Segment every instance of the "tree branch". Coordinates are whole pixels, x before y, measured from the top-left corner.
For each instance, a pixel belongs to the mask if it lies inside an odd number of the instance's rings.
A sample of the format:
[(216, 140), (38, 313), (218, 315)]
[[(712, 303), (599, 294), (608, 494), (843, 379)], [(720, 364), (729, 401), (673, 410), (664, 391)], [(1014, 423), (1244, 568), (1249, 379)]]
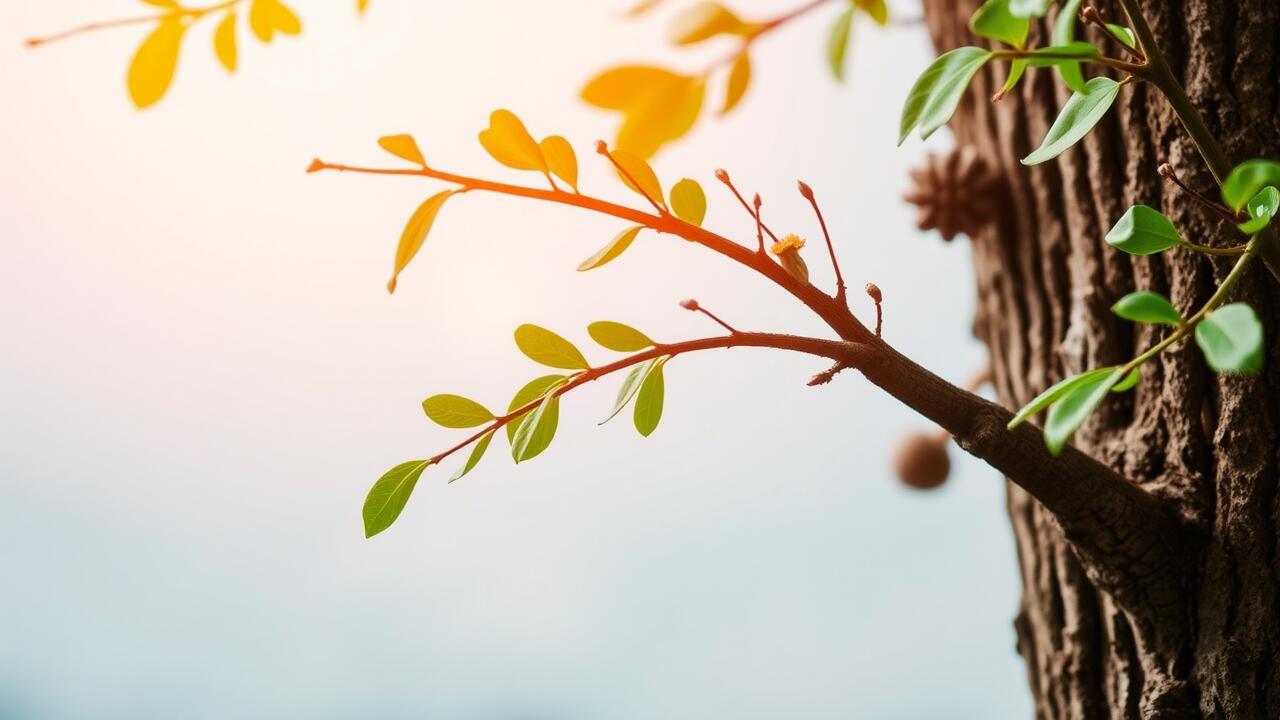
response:
[(1038, 500), (1056, 519), (1099, 587), (1110, 593), (1144, 631), (1166, 647), (1177, 648), (1184, 638), (1170, 635), (1184, 629), (1185, 575), (1182, 529), (1171, 511), (1159, 500), (1093, 458), (1069, 445), (1056, 457), (1047, 450), (1040, 429), (1025, 424), (1012, 431), (1006, 429), (1013, 413), (998, 405), (955, 386), (910, 360), (880, 340), (848, 346), (850, 354), (842, 360), (863, 373), (871, 382), (950, 432), (963, 449), (991, 465)]

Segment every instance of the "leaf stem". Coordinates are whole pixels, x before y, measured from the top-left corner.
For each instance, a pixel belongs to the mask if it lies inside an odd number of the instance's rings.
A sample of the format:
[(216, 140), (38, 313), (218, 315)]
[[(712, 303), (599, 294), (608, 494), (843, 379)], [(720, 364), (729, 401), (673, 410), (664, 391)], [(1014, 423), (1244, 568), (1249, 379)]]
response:
[(119, 27), (156, 22), (168, 17), (183, 16), (197, 20), (207, 14), (230, 8), (244, 1), (242, 0), (226, 0), (213, 5), (197, 8), (182, 8), (149, 16), (137, 16), (113, 20), (88, 23), (46, 36), (26, 39), (25, 43), (27, 47), (37, 47), (89, 32)]

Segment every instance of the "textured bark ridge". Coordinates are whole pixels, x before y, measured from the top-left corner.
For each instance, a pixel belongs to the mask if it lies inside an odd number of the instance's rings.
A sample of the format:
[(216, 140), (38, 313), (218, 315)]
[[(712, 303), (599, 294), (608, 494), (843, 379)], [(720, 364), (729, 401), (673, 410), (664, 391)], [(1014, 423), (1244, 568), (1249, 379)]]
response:
[[(1025, 587), (1015, 628), (1039, 718), (1280, 718), (1280, 567), (1277, 562), (1277, 455), (1280, 447), (1280, 286), (1257, 263), (1234, 295), (1256, 307), (1267, 329), (1267, 366), (1259, 378), (1223, 378), (1210, 372), (1190, 342), (1148, 364), (1136, 393), (1113, 397), (1076, 437), (1076, 445), (1167, 503), (1186, 530), (1189, 572), (1179, 612), (1147, 628), (1098, 586), (1107, 586), (1029, 493), (1011, 484), (1007, 498)], [(1019, 407), (1054, 381), (1081, 370), (1124, 361), (1159, 338), (1161, 330), (1120, 321), (1108, 311), (1113, 301), (1136, 288), (1165, 292), (1183, 312), (1202, 305), (1230, 264), (1177, 250), (1148, 258), (1130, 257), (1107, 247), (1102, 236), (1130, 204), (1143, 203), (1163, 209), (1195, 243), (1236, 244), (1240, 237), (1161, 181), (1155, 168), (1168, 161), (1190, 186), (1213, 193), (1213, 179), (1165, 101), (1149, 86), (1126, 88), (1104, 122), (1081, 145), (1048, 164), (1025, 169), (1018, 160), (1036, 147), (1070, 93), (1051, 70), (1030, 70), (1017, 91), (995, 105), (988, 100), (1004, 81), (1005, 65), (997, 63), (980, 73), (952, 124), (958, 143), (975, 146), (1004, 176), (1005, 210), (995, 224), (972, 239), (979, 297), (975, 332), (990, 348), (998, 399), (1008, 408)], [(1275, 0), (1153, 0), (1143, 4), (1171, 64), (1234, 162), (1253, 157), (1280, 158), (1280, 3)], [(924, 0), (926, 19), (938, 51), (979, 43), (965, 25), (980, 0)], [(1110, 21), (1123, 21), (1118, 5), (1104, 0), (1095, 3)], [(1032, 33), (1047, 40), (1045, 26)]]

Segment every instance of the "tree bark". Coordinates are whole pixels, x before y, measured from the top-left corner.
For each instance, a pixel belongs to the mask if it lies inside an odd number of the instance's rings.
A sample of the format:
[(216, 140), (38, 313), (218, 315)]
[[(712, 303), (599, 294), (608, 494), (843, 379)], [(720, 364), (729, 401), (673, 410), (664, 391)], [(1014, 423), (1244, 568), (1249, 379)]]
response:
[[(1189, 581), (1183, 589), (1183, 610), (1147, 628), (1108, 593), (1054, 518), (1023, 489), (1010, 484), (1007, 499), (1024, 583), (1021, 608), (1014, 623), (1038, 718), (1280, 718), (1280, 566), (1277, 559), (1277, 459), (1280, 448), (1280, 287), (1257, 262), (1232, 297), (1250, 302), (1264, 321), (1268, 345), (1265, 371), (1253, 379), (1214, 375), (1189, 341), (1148, 364), (1136, 392), (1113, 396), (1075, 437), (1075, 445), (1164, 502), (1185, 529)], [(997, 62), (979, 74), (951, 125), (958, 144), (973, 145), (1002, 176), (1002, 212), (993, 224), (972, 238), (978, 297), (975, 332), (989, 347), (999, 402), (1017, 408), (1055, 381), (1085, 369), (1124, 362), (1167, 331), (1118, 320), (1108, 308), (1123, 295), (1139, 288), (1163, 292), (1185, 313), (1206, 301), (1231, 263), (1178, 250), (1142, 259), (1109, 249), (1102, 237), (1129, 205), (1143, 203), (1162, 209), (1194, 243), (1236, 245), (1244, 238), (1161, 179), (1155, 168), (1168, 161), (1189, 186), (1215, 196), (1214, 178), (1157, 90), (1139, 83), (1124, 89), (1114, 108), (1089, 137), (1055, 161), (1027, 169), (1018, 161), (1037, 146), (1070, 93), (1052, 69), (1029, 70), (1019, 89), (996, 104), (988, 100), (1003, 84), (1006, 65)], [(1171, 66), (1234, 162), (1254, 157), (1280, 158), (1280, 4), (1273, 0), (1152, 0), (1142, 3)], [(938, 51), (979, 43), (966, 26), (980, 0), (923, 0), (927, 23)], [(1096, 2), (1109, 22), (1124, 22), (1118, 4)], [(1032, 33), (1048, 45), (1047, 24)], [(1095, 33), (1082, 34), (1115, 55)]]

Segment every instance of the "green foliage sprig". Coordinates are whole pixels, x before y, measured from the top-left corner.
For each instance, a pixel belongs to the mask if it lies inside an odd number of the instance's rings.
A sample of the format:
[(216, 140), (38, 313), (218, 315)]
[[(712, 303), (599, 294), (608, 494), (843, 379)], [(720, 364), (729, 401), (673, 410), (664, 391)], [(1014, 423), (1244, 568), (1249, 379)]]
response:
[[(1132, 28), (1103, 21), (1098, 10), (1077, 0), (1066, 0), (1053, 25), (1052, 46), (1025, 49), (1031, 19), (1047, 14), (1051, 0), (987, 0), (972, 17), (970, 27), (977, 35), (1010, 48), (963, 47), (941, 55), (923, 74), (909, 93), (902, 114), (900, 143), (915, 129), (926, 138), (950, 119), (974, 75), (990, 61), (1009, 61), (1008, 79), (995, 101), (1014, 88), (1028, 67), (1055, 66), (1073, 92), (1039, 147), (1021, 161), (1032, 166), (1056, 158), (1082, 140), (1108, 111), (1124, 85), (1147, 81), (1165, 95), (1216, 175), (1223, 165), (1220, 149), (1167, 66), (1134, 0), (1123, 0), (1122, 5)], [(1221, 182), (1221, 204), (1183, 186), (1168, 164), (1159, 170), (1215, 213), (1235, 222), (1247, 239), (1242, 245), (1224, 248), (1188, 242), (1169, 219), (1153, 207), (1131, 206), (1105, 236), (1108, 244), (1122, 252), (1144, 256), (1177, 248), (1206, 254), (1239, 256), (1234, 267), (1203, 306), (1186, 318), (1166, 298), (1152, 291), (1139, 291), (1120, 299), (1112, 309), (1119, 317), (1138, 322), (1168, 325), (1174, 329), (1162, 340), (1123, 365), (1091, 370), (1062, 380), (1028, 403), (1008, 424), (1011, 429), (1047, 409), (1044, 431), (1047, 447), (1056, 454), (1110, 393), (1128, 391), (1140, 381), (1142, 365), (1192, 334), (1211, 368), (1222, 373), (1255, 373), (1261, 368), (1263, 332), (1255, 312), (1245, 303), (1226, 303), (1230, 291), (1256, 255), (1275, 248), (1267, 229), (1280, 207), (1280, 164), (1267, 160), (1252, 160), (1235, 167)], [(1095, 26), (1130, 59), (1105, 56), (1095, 45), (1074, 40), (1077, 19)], [(1121, 73), (1120, 81), (1102, 75), (1086, 80), (1080, 68), (1093, 64)]]

